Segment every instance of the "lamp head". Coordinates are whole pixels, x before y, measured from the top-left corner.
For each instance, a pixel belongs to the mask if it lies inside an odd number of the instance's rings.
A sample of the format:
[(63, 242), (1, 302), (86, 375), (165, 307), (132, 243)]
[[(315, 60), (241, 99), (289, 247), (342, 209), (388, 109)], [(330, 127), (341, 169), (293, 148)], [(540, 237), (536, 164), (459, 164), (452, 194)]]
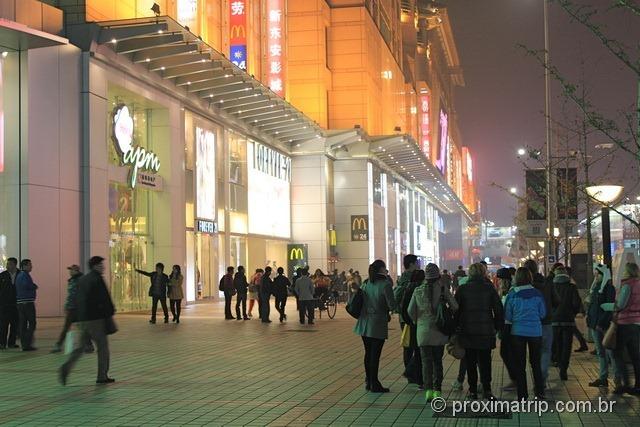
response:
[(586, 188), (586, 191), (589, 196), (604, 205), (607, 205), (615, 202), (622, 194), (624, 187), (617, 185), (598, 185), (596, 186), (591, 186)]

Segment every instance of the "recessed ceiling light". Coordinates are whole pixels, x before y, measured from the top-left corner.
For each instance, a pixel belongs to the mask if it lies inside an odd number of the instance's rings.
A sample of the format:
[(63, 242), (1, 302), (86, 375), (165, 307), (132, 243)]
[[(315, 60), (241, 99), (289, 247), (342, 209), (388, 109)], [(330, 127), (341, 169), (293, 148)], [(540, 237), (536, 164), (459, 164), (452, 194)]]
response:
[(146, 58), (145, 60), (146, 62), (150, 62), (150, 58)]

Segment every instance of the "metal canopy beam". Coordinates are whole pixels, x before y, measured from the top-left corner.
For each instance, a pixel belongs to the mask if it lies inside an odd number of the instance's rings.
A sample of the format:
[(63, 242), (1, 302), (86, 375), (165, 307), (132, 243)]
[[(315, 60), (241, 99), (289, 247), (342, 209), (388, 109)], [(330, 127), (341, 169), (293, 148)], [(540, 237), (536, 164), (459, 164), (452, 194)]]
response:
[(246, 83), (242, 85), (232, 85), (224, 90), (219, 89), (217, 90), (208, 90), (200, 92), (198, 95), (203, 98), (210, 98), (210, 101), (214, 103), (227, 101), (228, 100), (233, 100), (240, 97), (244, 94), (249, 92), (254, 87), (250, 84)]
[[(254, 103), (258, 103), (271, 100), (271, 98), (265, 95), (260, 94), (255, 94), (250, 96), (239, 98), (231, 101), (227, 101), (218, 105), (225, 110), (229, 110), (229, 109), (241, 107), (249, 105), (253, 105)], [(254, 95), (259, 95), (255, 97)]]
[(150, 24), (106, 27), (101, 28), (101, 30), (97, 40), (98, 44), (102, 44), (109, 43), (113, 40), (119, 41), (137, 37), (143, 36), (168, 30), (168, 23), (164, 22)]
[(145, 37), (139, 37), (117, 42), (115, 46), (116, 52), (120, 54), (127, 54), (146, 49), (156, 47), (184, 42), (183, 34), (163, 34), (161, 35), (156, 35)]
[(171, 56), (189, 53), (194, 53), (198, 51), (198, 44), (186, 43), (185, 44), (157, 47), (147, 49), (134, 53), (131, 58), (134, 63), (149, 62), (149, 61)]
[(172, 57), (168, 57), (152, 60), (148, 63), (148, 69), (151, 71), (165, 71), (163, 70), (179, 66), (196, 63), (200, 63), (203, 61), (210, 61), (210, 54), (198, 52), (199, 53), (183, 54)]
[(284, 139), (291, 139), (307, 135), (315, 136), (316, 132), (312, 130), (301, 128), (294, 129), (296, 128), (293, 129), (279, 134), (278, 137)]
[(209, 80), (197, 83), (187, 84), (187, 90), (192, 93), (212, 90), (214, 94), (226, 93), (227, 89), (232, 89), (234, 90), (238, 87), (244, 87), (248, 85), (244, 77), (240, 76), (230, 78), (224, 78), (212, 80)]
[(281, 132), (285, 129), (299, 126), (298, 122), (294, 120), (293, 121), (288, 118), (283, 118), (279, 119), (273, 120), (271, 122), (260, 126), (260, 130), (267, 132), (277, 131)]
[(242, 120), (247, 120), (251, 121), (256, 118), (261, 118), (264, 120), (268, 120), (274, 118), (282, 117), (285, 111), (280, 107), (266, 107), (260, 110), (238, 113), (237, 112), (236, 117)]
[(274, 101), (267, 98), (263, 100), (257, 100), (257, 97), (254, 101), (249, 104), (245, 104), (244, 106), (235, 106), (237, 107), (226, 105), (224, 106), (226, 111), (231, 114), (240, 114), (244, 112), (249, 112), (257, 110), (261, 110), (267, 108), (273, 108), (279, 105)]
[(163, 78), (174, 78), (200, 72), (202, 71), (211, 70), (222, 68), (222, 63), (219, 61), (211, 61), (206, 58), (202, 58), (201, 60), (191, 63), (187, 63), (183, 65), (176, 66), (162, 72)]
[(179, 86), (182, 85), (187, 84), (187, 82), (195, 83), (204, 81), (217, 79), (224, 78), (230, 78), (236, 76), (232, 73), (230, 69), (224, 69), (214, 70), (210, 68), (202, 71), (178, 77), (175, 79), (174, 83)]

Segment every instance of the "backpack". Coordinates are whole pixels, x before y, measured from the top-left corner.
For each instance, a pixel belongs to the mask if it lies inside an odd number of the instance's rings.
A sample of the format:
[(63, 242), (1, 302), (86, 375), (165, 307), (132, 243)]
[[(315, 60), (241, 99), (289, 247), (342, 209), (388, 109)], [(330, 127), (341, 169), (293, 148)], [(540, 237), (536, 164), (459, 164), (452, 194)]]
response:
[(219, 286), (219, 291), (222, 292), (224, 291), (224, 276), (220, 279)]
[(437, 329), (442, 333), (447, 336), (451, 336), (455, 331), (456, 327), (456, 323), (455, 318), (453, 311), (449, 305), (445, 298), (445, 292), (444, 285), (441, 285), (441, 293), (437, 308), (435, 314), (436, 320), (435, 324)]

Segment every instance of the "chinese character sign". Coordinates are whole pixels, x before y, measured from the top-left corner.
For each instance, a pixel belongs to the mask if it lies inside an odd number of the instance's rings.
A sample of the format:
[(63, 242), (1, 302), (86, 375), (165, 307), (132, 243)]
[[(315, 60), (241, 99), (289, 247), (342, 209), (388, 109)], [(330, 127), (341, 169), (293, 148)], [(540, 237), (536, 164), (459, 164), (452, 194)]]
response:
[(424, 154), (429, 158), (431, 157), (430, 152), (430, 122), (429, 118), (430, 112), (430, 104), (428, 95), (420, 95), (420, 146)]
[(241, 69), (246, 70), (247, 68), (247, 27), (246, 0), (232, 0), (230, 3), (230, 18), (229, 22), (230, 26), (230, 61)]
[(284, 12), (284, 0), (267, 0), (267, 47), (266, 52), (267, 62), (266, 66), (267, 82), (272, 91), (282, 97), (286, 96), (284, 90), (285, 58)]

